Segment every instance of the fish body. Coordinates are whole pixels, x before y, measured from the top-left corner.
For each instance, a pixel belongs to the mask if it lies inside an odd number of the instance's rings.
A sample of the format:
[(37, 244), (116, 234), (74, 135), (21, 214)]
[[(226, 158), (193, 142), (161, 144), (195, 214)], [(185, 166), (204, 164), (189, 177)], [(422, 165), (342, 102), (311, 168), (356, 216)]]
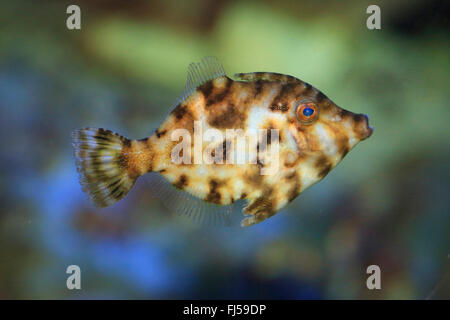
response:
[[(246, 217), (240, 225), (248, 226), (258, 223), (275, 214), (307, 188), (325, 177), (358, 142), (369, 137), (373, 130), (369, 125), (367, 116), (350, 112), (339, 107), (320, 91), (309, 84), (291, 76), (265, 72), (235, 74), (236, 81), (227, 76), (219, 62), (213, 58), (207, 58), (200, 63), (191, 65), (188, 72), (188, 83), (184, 96), (152, 136), (139, 140), (130, 140), (104, 129), (83, 129), (75, 131), (73, 135), (78, 168), (84, 189), (99, 206), (107, 206), (124, 197), (133, 185), (137, 178), (149, 172), (158, 172), (175, 187), (203, 201), (220, 205), (229, 205), (244, 198), (248, 202), (243, 211)], [(205, 132), (214, 132), (214, 138), (205, 143)], [(189, 141), (183, 136), (184, 145), (180, 147), (180, 136), (177, 132), (189, 135)], [(238, 162), (235, 156), (241, 152), (248, 161)], [(248, 144), (239, 144), (236, 139), (244, 135)], [(174, 155), (180, 156), (183, 161), (174, 161)], [(256, 153), (252, 153), (251, 146), (256, 146)]]

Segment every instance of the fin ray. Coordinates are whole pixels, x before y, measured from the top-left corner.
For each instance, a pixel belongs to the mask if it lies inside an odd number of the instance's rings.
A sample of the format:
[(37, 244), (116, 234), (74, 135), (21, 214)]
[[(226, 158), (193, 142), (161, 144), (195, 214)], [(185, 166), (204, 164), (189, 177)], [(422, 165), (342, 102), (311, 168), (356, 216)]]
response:
[(208, 56), (203, 58), (199, 63), (191, 63), (188, 68), (187, 82), (184, 90), (183, 94), (179, 100), (179, 104), (183, 101), (188, 97), (201, 85), (208, 81), (221, 77), (226, 76), (225, 70), (222, 64), (217, 58), (212, 56)]
[(219, 205), (207, 202), (190, 194), (185, 191), (177, 189), (160, 174), (156, 172), (151, 173), (143, 176), (148, 184), (151, 191), (155, 197), (159, 199), (166, 208), (175, 213), (188, 217), (196, 223), (201, 225), (214, 227), (223, 226), (239, 226), (242, 215), (242, 201), (238, 201), (231, 205)]
[(135, 183), (136, 177), (129, 177), (126, 162), (127, 161), (123, 161), (123, 147), (129, 140), (117, 134), (105, 129), (89, 128), (75, 130), (72, 134), (73, 146), (75, 151), (76, 165), (78, 170), (83, 191), (87, 193), (96, 205), (100, 207), (105, 207), (111, 205), (124, 197)]

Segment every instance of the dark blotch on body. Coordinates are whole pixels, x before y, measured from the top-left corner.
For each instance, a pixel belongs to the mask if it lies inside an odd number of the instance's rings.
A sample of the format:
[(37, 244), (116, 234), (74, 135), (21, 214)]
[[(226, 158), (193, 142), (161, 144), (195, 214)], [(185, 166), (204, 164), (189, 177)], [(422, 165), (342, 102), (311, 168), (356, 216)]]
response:
[(343, 109), (339, 109), (338, 113), (341, 118), (344, 119), (349, 116), (353, 115), (352, 113), (348, 111)]
[(353, 118), (356, 123), (358, 123), (362, 121), (366, 121), (366, 119), (364, 115), (362, 114), (355, 114), (354, 113)]
[(256, 97), (261, 93), (263, 88), (263, 84), (262, 80), (258, 80), (254, 82), (255, 86), (255, 91), (254, 98), (258, 98)]
[(211, 202), (213, 203), (220, 204), (221, 202), (221, 195), (218, 189), (220, 185), (220, 184), (217, 180), (213, 179), (211, 179), (209, 183), (210, 189), (208, 195), (206, 196), (205, 201)]
[(293, 183), (293, 185), (288, 192), (287, 197), (289, 202), (295, 199), (298, 195), (300, 191), (301, 184), (300, 179), (297, 172), (295, 170), (294, 172), (286, 176), (286, 181), (287, 179), (289, 183)]
[(345, 147), (344, 149), (343, 147), (342, 154), (342, 158), (343, 158), (347, 155), (350, 150), (349, 151), (349, 147)]
[(187, 112), (187, 107), (185, 105), (179, 104), (174, 110), (173, 112), (174, 116), (178, 119), (182, 119), (183, 117)]
[(218, 113), (214, 112), (210, 113), (208, 118), (208, 122), (212, 127), (225, 129), (226, 128), (242, 128), (245, 120), (245, 115), (241, 113), (239, 109), (232, 103), (229, 103), (225, 108), (224, 112)]
[(192, 133), (194, 129), (194, 120), (195, 120), (194, 116), (188, 106), (183, 104), (179, 104), (171, 113), (175, 116), (175, 120), (179, 126), (190, 131)]
[(256, 164), (252, 171), (254, 172), (252, 172), (244, 174), (244, 178), (247, 183), (251, 186), (256, 187), (261, 187), (261, 182), (262, 184), (264, 175), (261, 175), (260, 172), (260, 167), (257, 165)]
[(186, 175), (182, 174), (179, 178), (174, 184), (174, 186), (180, 189), (183, 189), (188, 183), (188, 179)]
[(212, 81), (208, 81), (199, 87), (198, 89), (203, 95), (205, 99), (209, 99), (208, 98), (211, 94), (213, 90), (213, 83)]
[(157, 138), (161, 138), (163, 136), (167, 133), (167, 130), (163, 130), (161, 131), (157, 130), (156, 133)]
[(296, 171), (293, 171), (293, 172), (287, 175), (286, 178), (287, 180), (291, 180), (295, 179), (298, 175)]
[(322, 179), (323, 178), (331, 171), (332, 167), (332, 165), (328, 158), (326, 156), (322, 156), (318, 158), (315, 164), (316, 167), (318, 171), (318, 177)]
[(328, 99), (327, 96), (320, 91), (318, 91), (315, 98), (317, 102), (321, 102), (326, 99)]
[[(225, 88), (221, 89), (221, 91), (217, 93), (215, 91), (219, 89), (214, 88), (207, 98), (205, 95), (206, 103), (205, 107), (207, 108), (211, 106), (212, 105), (219, 103), (224, 100), (227, 96), (230, 90), (233, 81), (231, 79), (227, 78), (226, 77), (226, 81)], [(212, 86), (212, 82), (211, 80), (211, 84)]]
[(338, 149), (338, 151), (341, 155), (342, 159), (348, 153), (350, 149), (348, 136), (343, 134), (341, 134), (341, 137), (336, 139), (335, 142), (336, 145)]
[(288, 111), (288, 102), (289, 94), (292, 92), (296, 85), (295, 83), (289, 83), (289, 82), (283, 84), (278, 94), (273, 99), (271, 104), (270, 105), (270, 109), (273, 111), (279, 111), (284, 112)]
[(312, 89), (312, 87), (309, 83), (305, 82), (303, 82), (305, 89), (306, 92)]

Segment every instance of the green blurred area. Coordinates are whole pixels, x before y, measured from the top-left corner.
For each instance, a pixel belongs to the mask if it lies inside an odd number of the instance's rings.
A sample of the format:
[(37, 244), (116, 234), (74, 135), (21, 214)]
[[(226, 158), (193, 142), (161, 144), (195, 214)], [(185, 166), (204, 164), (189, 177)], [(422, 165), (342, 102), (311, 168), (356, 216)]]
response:
[[(450, 299), (450, 204), (449, 83), (450, 78), (448, 6), (444, 1), (378, 1), (382, 16), (382, 30), (367, 30), (366, 25), (368, 1), (165, 1), (82, 1), (76, 2), (81, 8), (82, 30), (67, 30), (66, 23), (68, 1), (17, 1), (0, 4), (0, 101), (2, 144), (0, 194), (0, 298), (223, 298), (436, 299)], [(293, 75), (314, 85), (346, 110), (368, 114), (375, 129), (373, 136), (356, 147), (327, 178), (304, 193), (286, 209), (259, 225), (246, 230), (205, 229), (166, 212), (157, 199), (150, 198), (146, 184), (140, 184), (121, 204), (102, 210), (92, 208), (78, 185), (70, 142), (70, 131), (80, 127), (104, 127), (133, 138), (148, 137), (169, 112), (185, 86), (187, 65), (211, 54), (220, 58), (229, 76), (239, 72), (268, 71)], [(65, 289), (65, 268), (71, 263), (80, 264), (86, 276), (81, 294)], [(366, 268), (373, 263), (382, 269), (382, 290), (372, 292), (366, 288)]]

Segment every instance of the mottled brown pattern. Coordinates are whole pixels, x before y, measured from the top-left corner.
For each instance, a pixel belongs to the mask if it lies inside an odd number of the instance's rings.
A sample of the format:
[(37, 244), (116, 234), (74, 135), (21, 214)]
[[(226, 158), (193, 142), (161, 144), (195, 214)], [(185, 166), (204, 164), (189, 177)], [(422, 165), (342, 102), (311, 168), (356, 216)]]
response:
[(173, 111), (173, 115), (178, 119), (182, 119), (184, 116), (188, 111), (188, 110), (187, 106), (183, 104), (179, 104)]
[(305, 82), (303, 82), (304, 89), (302, 93), (304, 95), (308, 95), (308, 94), (313, 88), (309, 83)]
[[(175, 107), (171, 114), (149, 139), (129, 140), (104, 129), (98, 129), (93, 137), (83, 131), (78, 132), (77, 140), (93, 140), (100, 142), (96, 146), (97, 157), (91, 157), (90, 145), (80, 144), (77, 151), (80, 166), (88, 185), (94, 185), (89, 190), (98, 203), (104, 206), (109, 205), (126, 194), (136, 178), (152, 170), (159, 172), (178, 188), (208, 202), (219, 204), (228, 204), (240, 198), (248, 201), (244, 212), (251, 215), (241, 222), (244, 227), (260, 222), (276, 213), (305, 189), (326, 176), (355, 145), (360, 140), (366, 139), (372, 132), (365, 116), (347, 111), (334, 104), (326, 95), (309, 84), (291, 76), (266, 72), (236, 74), (238, 82), (224, 76), (202, 83), (183, 101)], [(214, 128), (225, 134), (226, 129), (267, 129), (267, 143), (258, 138), (258, 152), (265, 150), (271, 142), (272, 134), (271, 129), (278, 129), (280, 149), (279, 167), (274, 175), (264, 176), (260, 171), (265, 168), (258, 157), (258, 164), (233, 165), (225, 162), (236, 146), (234, 141), (226, 140), (218, 142), (223, 149), (223, 164), (192, 164), (194, 139), (191, 143), (191, 164), (174, 164), (171, 160), (171, 151), (180, 141), (171, 141), (171, 131), (182, 127), (193, 134), (195, 120), (201, 120), (203, 126)], [(103, 165), (103, 151), (108, 156), (111, 151), (108, 145), (112, 136), (115, 142), (120, 141), (121, 148), (114, 160), (114, 167), (119, 168), (120, 178), (110, 179), (104, 185), (111, 198), (106, 198), (98, 191), (97, 180), (104, 181), (106, 174)], [(303, 100), (308, 100), (317, 105), (318, 110), (317, 117), (310, 122), (297, 118), (295, 107)], [(213, 149), (212, 156), (220, 149)], [(203, 75), (207, 80), (212, 77)], [(197, 76), (191, 74), (191, 80)], [(207, 142), (201, 151), (207, 147)]]
[(213, 81), (208, 81), (202, 85), (198, 88), (198, 91), (202, 93), (206, 100), (207, 99), (210, 97), (210, 96), (214, 88), (213, 83)]
[(335, 140), (335, 144), (337, 148), (338, 152), (341, 156), (343, 158), (349, 151), (350, 150), (349, 141), (348, 137), (346, 133), (343, 132), (339, 134), (334, 135), (336, 136)]
[(225, 84), (223, 88), (219, 88), (214, 86), (210, 80), (212, 88), (212, 89), (208, 95), (204, 95), (204, 97), (206, 101), (205, 108), (208, 109), (212, 106), (216, 105), (225, 100), (226, 100), (228, 94), (229, 94), (233, 81), (225, 76)]
[(272, 111), (276, 111), (287, 112), (289, 109), (290, 97), (293, 92), (295, 88), (298, 84), (297, 83), (287, 82), (289, 83), (284, 83), (279, 91), (277, 96), (275, 96), (270, 104), (270, 107)]
[(163, 131), (156, 130), (156, 131), (155, 133), (158, 138), (160, 138), (166, 134), (167, 132), (167, 130), (161, 130)]
[(209, 81), (207, 88), (211, 89), (203, 89), (202, 93), (206, 102), (204, 106), (207, 116), (207, 121), (210, 126), (218, 129), (239, 128), (243, 128), (245, 123), (247, 114), (242, 106), (243, 102), (238, 100), (234, 92), (238, 86), (238, 85), (233, 86), (233, 82), (230, 78), (225, 78), (225, 83), (219, 87), (215, 86), (213, 81)]
[(332, 168), (332, 164), (328, 158), (324, 155), (322, 155), (316, 160), (315, 165), (317, 169), (318, 175), (319, 178), (321, 179), (325, 177), (330, 171)]
[(358, 139), (363, 140), (367, 138), (367, 137), (371, 135), (371, 131), (368, 135), (367, 129), (368, 125), (368, 117), (362, 114), (353, 114), (354, 128), (354, 132)]
[(188, 185), (188, 178), (185, 174), (181, 174), (179, 178), (174, 184), (174, 186), (178, 188), (178, 189), (182, 189), (186, 186)]
[(260, 174), (259, 167), (257, 166), (253, 166), (248, 168), (249, 170), (243, 174), (243, 178), (244, 180), (249, 186), (254, 187), (260, 187), (262, 182), (263, 182), (264, 176)]
[(120, 166), (126, 168), (129, 176), (135, 178), (139, 177), (141, 175), (150, 171), (152, 167), (153, 159), (153, 155), (146, 141), (141, 141), (135, 140), (128, 145), (124, 146), (120, 158)]
[(301, 186), (301, 181), (299, 176), (297, 172), (296, 171), (290, 175), (286, 177), (286, 181), (287, 179), (291, 186), (287, 196), (288, 202), (290, 202), (296, 198), (300, 192)]
[(350, 150), (350, 148), (348, 147), (343, 148), (345, 149), (340, 150), (341, 152), (341, 157), (343, 158), (347, 155)]
[(253, 98), (256, 99), (257, 99), (261, 92), (262, 92), (263, 88), (263, 82), (262, 80), (258, 80), (254, 82), (254, 94)]
[(327, 100), (327, 96), (320, 91), (319, 90), (316, 94), (315, 98), (316, 102), (320, 103), (321, 102), (325, 100), (326, 98)]
[(225, 129), (230, 128), (243, 128), (245, 123), (246, 117), (245, 113), (241, 112), (239, 108), (230, 101), (225, 107), (214, 107), (210, 106), (210, 110), (214, 108), (209, 114), (208, 119), (208, 124), (215, 128)]
[(173, 110), (172, 115), (174, 116), (175, 122), (173, 128), (167, 128), (162, 129), (161, 127), (161, 132), (165, 130), (169, 130), (177, 128), (182, 128), (186, 129), (193, 134), (194, 130), (194, 122), (196, 119), (191, 109), (194, 106), (186, 104), (182, 103), (183, 104), (180, 104)]
[(315, 133), (313, 133), (310, 126), (297, 126), (297, 131), (302, 134), (297, 138), (297, 139), (300, 149), (303, 153), (307, 153), (321, 151), (322, 149), (322, 144), (320, 140), (318, 138)]
[(221, 203), (221, 194), (219, 190), (218, 191), (219, 187), (224, 183), (219, 181), (215, 179), (211, 179), (209, 182), (209, 185), (210, 189), (205, 199), (205, 201), (214, 203), (219, 204)]

